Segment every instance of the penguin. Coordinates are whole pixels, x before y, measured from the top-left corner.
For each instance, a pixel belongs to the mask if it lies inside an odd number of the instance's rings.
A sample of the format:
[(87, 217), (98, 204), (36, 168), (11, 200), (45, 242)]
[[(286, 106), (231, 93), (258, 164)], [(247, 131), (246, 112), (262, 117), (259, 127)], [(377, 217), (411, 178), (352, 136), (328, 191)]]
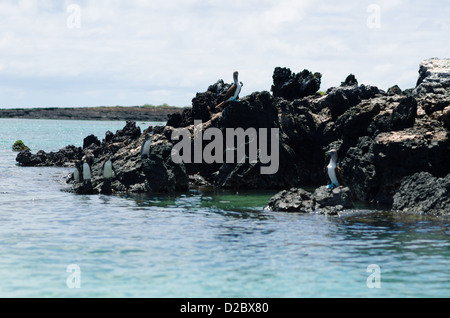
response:
[(89, 194), (93, 194), (94, 192), (93, 186), (91, 181), (92, 177), (92, 173), (91, 166), (93, 161), (93, 157), (87, 156), (83, 159), (82, 171), (83, 179), (83, 185), (81, 189), (79, 190), (83, 191), (80, 193)]
[(151, 137), (148, 133), (145, 137), (144, 143), (143, 144), (141, 148), (141, 155), (142, 159), (148, 159), (150, 154), (151, 144)]
[(103, 174), (103, 180), (104, 178), (103, 184), (101, 188), (101, 193), (106, 194), (111, 194), (112, 192), (111, 186), (113, 175), (113, 171), (116, 176), (117, 176), (117, 174), (111, 160), (111, 155), (107, 154), (102, 168)]
[(83, 182), (83, 177), (82, 170), (81, 161), (77, 160), (75, 163), (75, 167), (73, 173), (74, 182), (78, 184)]
[(328, 185), (328, 189), (330, 189), (343, 185), (343, 180), (341, 170), (339, 166), (337, 165), (337, 161), (338, 157), (337, 152), (335, 149), (332, 149), (326, 153), (329, 154), (331, 158), (329, 163), (327, 167), (328, 176), (330, 180), (331, 183)]
[(107, 154), (102, 168), (104, 181), (105, 180), (112, 180), (113, 174), (113, 170), (115, 174), (115, 171), (114, 167), (112, 163), (110, 154)]
[(91, 184), (92, 173), (91, 170), (90, 159), (88, 158), (84, 158), (83, 163), (82, 169), (83, 173), (82, 174), (83, 178), (83, 182), (85, 186)]
[(238, 81), (238, 75), (240, 74), (236, 70), (233, 74), (234, 84), (230, 87), (225, 95), (223, 102), (216, 106), (216, 109), (221, 110), (225, 104), (231, 101), (236, 101), (239, 96), (240, 93), (243, 86), (243, 83)]

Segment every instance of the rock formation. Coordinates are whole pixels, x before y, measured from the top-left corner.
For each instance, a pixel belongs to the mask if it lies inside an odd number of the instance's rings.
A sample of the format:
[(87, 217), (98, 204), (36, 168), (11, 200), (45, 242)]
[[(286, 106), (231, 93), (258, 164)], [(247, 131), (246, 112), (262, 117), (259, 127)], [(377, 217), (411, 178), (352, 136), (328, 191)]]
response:
[(267, 206), (266, 209), (274, 211), (287, 212), (312, 213), (318, 213), (330, 215), (335, 215), (344, 210), (345, 209), (349, 209), (354, 207), (350, 190), (348, 187), (339, 187), (332, 189), (328, 189), (327, 186), (321, 186), (312, 193), (300, 188), (292, 188), (289, 190), (284, 190), (272, 197)]
[[(305, 186), (320, 187), (328, 182), (325, 170), (326, 162), (325, 152), (332, 147), (338, 150), (339, 163), (352, 199), (378, 206), (393, 207), (395, 195), (404, 188), (405, 179), (421, 172), (428, 172), (439, 184), (450, 172), (450, 59), (430, 59), (420, 63), (419, 78), (416, 88), (403, 90), (394, 85), (386, 92), (374, 86), (359, 84), (355, 76), (351, 73), (340, 86), (329, 88), (324, 95), (318, 93), (322, 75), (305, 70), (297, 74), (286, 68), (275, 68), (271, 93), (267, 91), (255, 92), (229, 103), (223, 112), (215, 109), (230, 85), (219, 80), (202, 93), (198, 93), (193, 99), (191, 108), (169, 115), (166, 126), (150, 127), (143, 133), (131, 121), (125, 128), (115, 134), (108, 132), (101, 143), (95, 135), (87, 137), (82, 149), (70, 147), (53, 154), (22, 152), (18, 155), (17, 160), (21, 165), (62, 165), (89, 155), (94, 157), (92, 186), (100, 192), (102, 187), (101, 164), (106, 153), (111, 153), (113, 162), (119, 172), (111, 185), (113, 192), (175, 191), (188, 189), (190, 183), (208, 184), (222, 188), (276, 189), (283, 190)], [(176, 165), (170, 155), (177, 141), (171, 140), (172, 133), (179, 128), (186, 128), (192, 138), (195, 130), (194, 123), (201, 119), (203, 133), (209, 128), (215, 128), (224, 134), (227, 128), (255, 129), (260, 141), (260, 129), (277, 129), (279, 133), (279, 169), (273, 174), (260, 174), (261, 162), (260, 152), (256, 161), (251, 161), (247, 153), (244, 162), (186, 162)], [(146, 132), (154, 133), (151, 154), (149, 160), (142, 160), (138, 153)], [(312, 194), (302, 192), (299, 196), (303, 203), (296, 202), (293, 206), (326, 206)], [(223, 153), (236, 152), (238, 145), (227, 147), (224, 140)], [(192, 156), (197, 151), (203, 151), (208, 144), (204, 142), (200, 150), (191, 142)], [(245, 140), (245, 146), (249, 147), (250, 140)], [(291, 190), (291, 196), (299, 191)], [(400, 210), (404, 206), (396, 203)]]
[(83, 151), (80, 147), (76, 147), (71, 145), (63, 148), (56, 152), (52, 152), (48, 153), (42, 150), (38, 151), (36, 154), (32, 154), (30, 150), (26, 150), (22, 151), (17, 155), (16, 160), (21, 166), (35, 166), (39, 167), (50, 166), (64, 167), (71, 166), (75, 160), (79, 160), (83, 155)]
[(427, 172), (421, 172), (404, 178), (401, 183), (399, 190), (394, 196), (393, 209), (397, 211), (423, 214), (444, 215), (449, 215), (450, 203), (450, 174), (442, 178), (438, 178)]
[[(346, 182), (349, 186), (355, 199), (378, 206), (392, 207), (397, 210), (433, 214), (450, 214), (448, 184), (448, 175), (450, 171), (450, 137), (449, 128), (450, 106), (450, 59), (430, 59), (420, 63), (419, 78), (415, 89), (402, 91), (398, 86), (393, 86), (387, 94), (375, 88), (366, 89), (361, 85), (348, 87), (343, 83), (341, 87), (329, 89), (327, 95), (314, 101), (315, 109), (328, 116), (328, 125), (337, 132), (334, 142), (338, 146), (340, 162)], [(415, 182), (427, 185), (414, 192)], [(366, 94), (360, 94), (361, 88)], [(424, 182), (424, 172), (427, 177)]]

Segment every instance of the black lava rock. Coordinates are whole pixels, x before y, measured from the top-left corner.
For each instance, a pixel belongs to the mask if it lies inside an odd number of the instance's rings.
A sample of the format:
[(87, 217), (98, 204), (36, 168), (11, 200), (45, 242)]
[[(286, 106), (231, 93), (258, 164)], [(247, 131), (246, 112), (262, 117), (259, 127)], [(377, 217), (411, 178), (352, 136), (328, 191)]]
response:
[(94, 135), (90, 135), (85, 138), (84, 137), (83, 144), (83, 149), (85, 149), (92, 145), (93, 144), (100, 147), (101, 143), (98, 138)]
[(393, 209), (397, 211), (432, 215), (450, 215), (450, 174), (442, 178), (438, 178), (427, 172), (421, 172), (404, 178), (398, 191), (394, 196)]
[(333, 215), (337, 214), (345, 209), (349, 209), (354, 207), (352, 200), (350, 189), (346, 187), (339, 187), (328, 190), (327, 186), (318, 187), (313, 194), (301, 188), (292, 188), (289, 190), (284, 190), (278, 193), (270, 199), (266, 209), (274, 211), (285, 212), (313, 213), (317, 213)]
[(292, 73), (290, 69), (277, 67), (274, 72), (273, 77), (273, 84), (271, 89), (275, 97), (281, 97), (287, 100), (291, 101), (311, 95), (314, 95), (320, 88), (322, 75), (319, 73), (314, 73), (314, 74), (307, 70), (304, 70), (298, 74)]

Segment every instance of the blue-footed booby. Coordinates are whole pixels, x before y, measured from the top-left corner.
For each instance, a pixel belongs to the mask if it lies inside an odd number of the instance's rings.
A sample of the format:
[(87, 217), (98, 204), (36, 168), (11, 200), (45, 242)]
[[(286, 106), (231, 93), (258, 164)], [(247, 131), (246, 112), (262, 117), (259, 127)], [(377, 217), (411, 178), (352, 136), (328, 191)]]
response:
[(224, 105), (230, 101), (236, 101), (240, 94), (243, 83), (238, 81), (238, 75), (240, 74), (236, 70), (233, 74), (234, 83), (233, 84), (228, 90), (224, 98), (223, 102), (216, 106), (217, 109), (221, 110)]
[(151, 146), (151, 136), (148, 134), (146, 134), (144, 142), (141, 148), (141, 155), (142, 159), (149, 158)]
[(337, 152), (335, 149), (332, 149), (326, 153), (329, 154), (331, 158), (329, 163), (327, 167), (328, 175), (329, 178), (331, 182), (328, 186), (329, 189), (342, 185), (343, 183), (342, 175), (340, 167), (337, 165), (337, 161), (338, 157)]

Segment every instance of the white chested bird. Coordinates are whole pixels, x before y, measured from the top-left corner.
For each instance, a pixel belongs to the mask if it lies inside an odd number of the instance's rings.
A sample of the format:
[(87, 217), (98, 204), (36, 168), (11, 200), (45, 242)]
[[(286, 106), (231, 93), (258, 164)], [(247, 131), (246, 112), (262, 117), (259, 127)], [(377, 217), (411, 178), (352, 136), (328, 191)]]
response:
[(337, 165), (337, 161), (338, 157), (337, 152), (335, 149), (332, 149), (326, 153), (329, 154), (331, 158), (329, 163), (327, 167), (328, 176), (331, 182), (328, 186), (329, 190), (330, 189), (343, 185), (343, 181), (342, 174), (340, 167)]
[(111, 181), (113, 176), (113, 170), (115, 174), (116, 173), (113, 165), (111, 160), (111, 156), (108, 154), (107, 153), (103, 167), (103, 176), (104, 180)]
[(216, 109), (221, 110), (225, 104), (231, 101), (236, 101), (240, 94), (243, 83), (238, 81), (238, 75), (240, 74), (236, 70), (233, 74), (234, 83), (233, 84), (228, 90), (225, 95), (224, 98), (223, 102), (216, 106)]
[(141, 155), (142, 159), (148, 159), (150, 155), (151, 143), (151, 136), (148, 134), (146, 134), (145, 139), (142, 145), (141, 150)]

